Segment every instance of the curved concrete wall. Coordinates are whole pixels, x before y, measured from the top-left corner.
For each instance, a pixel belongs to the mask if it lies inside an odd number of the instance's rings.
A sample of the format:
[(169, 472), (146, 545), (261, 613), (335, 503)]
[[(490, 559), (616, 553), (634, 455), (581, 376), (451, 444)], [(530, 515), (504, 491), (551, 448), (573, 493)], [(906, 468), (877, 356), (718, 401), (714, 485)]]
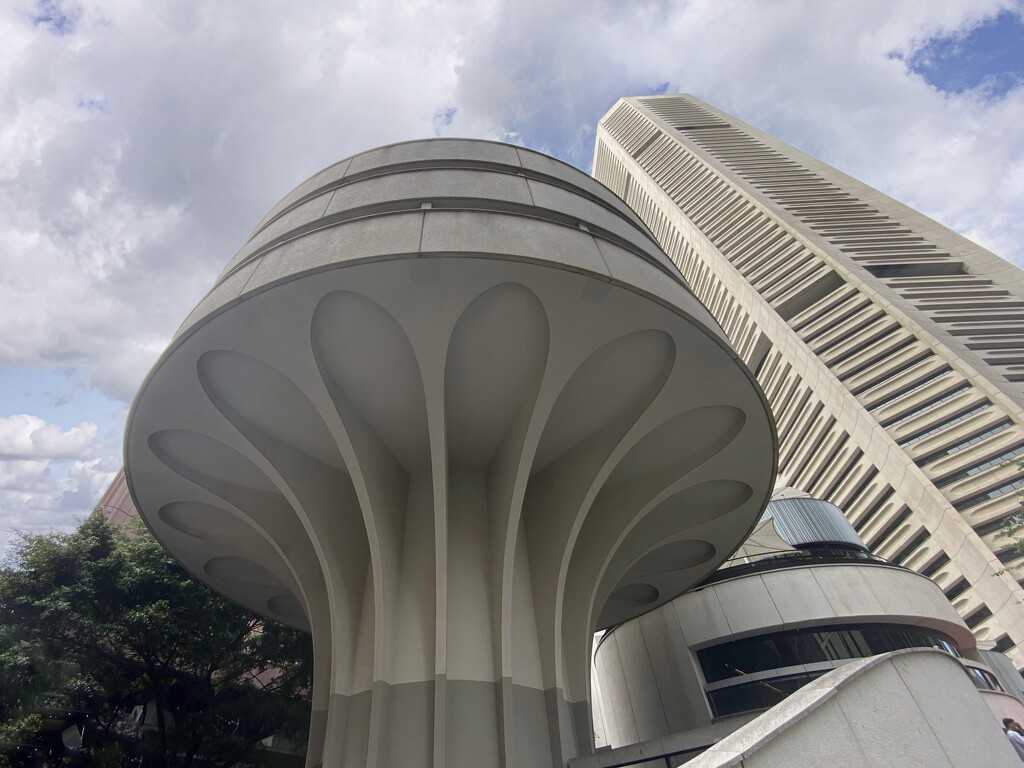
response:
[(1020, 722), (1024, 722), (1024, 705), (1015, 697), (1002, 691), (988, 690), (978, 690), (980, 695), (995, 717), (996, 721), (1001, 723), (1003, 719), (1008, 717)]
[(247, 607), (312, 630), (316, 665), (310, 761), (340, 765), (555, 765), (589, 745), (588, 668), (592, 632), (664, 603), (709, 573), (751, 528), (771, 489), (775, 439), (762, 395), (711, 319), (629, 208), (589, 177), (540, 154), (488, 142), (439, 140), (383, 147), (340, 162), (298, 187), (264, 219), (184, 325), (143, 386), (131, 412), (126, 440), (126, 476), (137, 506), (155, 534), (193, 573)]
[(955, 659), (939, 651), (908, 650), (857, 661), (815, 680), (771, 710), (730, 735), (687, 764), (688, 768), (766, 768), (783, 765), (794, 768), (818, 768), (825, 765), (862, 766), (897, 765), (954, 768), (1015, 768), (1021, 762), (980, 696), (973, 688)]
[(711, 724), (712, 717), (704, 691), (705, 682), (695, 652), (700, 649), (747, 637), (800, 628), (846, 624), (901, 624), (933, 628), (954, 639), (965, 652), (974, 648), (973, 636), (937, 587), (927, 579), (906, 569), (875, 565), (819, 565), (764, 572), (714, 584), (689, 593), (656, 610), (621, 625), (605, 635), (594, 656), (606, 738), (613, 748)]

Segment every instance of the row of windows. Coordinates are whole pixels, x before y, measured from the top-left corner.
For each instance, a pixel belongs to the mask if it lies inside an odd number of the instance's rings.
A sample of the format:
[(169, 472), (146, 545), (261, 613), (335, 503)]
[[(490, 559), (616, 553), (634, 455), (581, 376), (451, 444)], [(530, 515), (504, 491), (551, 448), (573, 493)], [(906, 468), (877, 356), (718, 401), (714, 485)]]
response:
[(923, 466), (944, 457), (955, 454), (981, 442), (989, 437), (996, 435), (1008, 429), (1011, 425), (1010, 421), (1006, 420), (980, 433), (944, 449), (933, 453), (921, 459), (917, 460), (918, 464)]
[(945, 395), (931, 401), (894, 420), (883, 423), (884, 428), (891, 429), (904, 423), (935, 408), (940, 405), (949, 401), (970, 388), (969, 384), (963, 384), (953, 390)]
[[(714, 718), (723, 717), (741, 713), (771, 708), (808, 683), (824, 674), (824, 671), (781, 676), (767, 680), (749, 682), (707, 692), (707, 696)], [(1003, 691), (1002, 687), (995, 676), (989, 672), (972, 667), (964, 667), (966, 674), (977, 689)]]
[(963, 511), (971, 507), (986, 501), (995, 499), (1024, 487), (1024, 479), (1017, 479), (959, 502), (953, 506), (959, 511)]
[(977, 474), (987, 469), (1001, 465), (1018, 456), (1024, 455), (1024, 445), (1020, 445), (994, 457), (967, 468), (954, 474), (942, 479), (939, 486), (945, 486), (966, 478)]
[(871, 392), (882, 387), (896, 378), (902, 375), (912, 368), (923, 363), (927, 364), (933, 356), (927, 351), (922, 350), (909, 359), (904, 360), (894, 367), (890, 367), (880, 378), (871, 378), (858, 384), (857, 386), (851, 387), (851, 391), (855, 396), (869, 398)]
[(793, 630), (748, 638), (700, 650), (697, 654), (705, 679), (709, 683), (769, 670), (804, 664), (862, 658), (902, 649), (935, 647), (958, 656), (958, 650), (951, 639), (933, 630), (910, 626), (891, 624), (845, 625), (833, 627)]
[(707, 692), (707, 698), (711, 708), (713, 717), (723, 717), (744, 712), (770, 708), (779, 703), (804, 685), (820, 676), (823, 672), (804, 673), (777, 678), (767, 681), (751, 682)]
[(744, 575), (784, 569), (810, 564), (829, 564), (854, 562), (859, 565), (889, 565), (888, 561), (882, 558), (861, 550), (839, 546), (817, 546), (800, 549), (792, 552), (772, 552), (749, 556), (738, 556), (726, 561), (722, 566), (699, 583), (702, 587)]
[(961, 414), (950, 420), (933, 427), (926, 431), (900, 441), (899, 446), (906, 447), (915, 444), (946, 429), (964, 421), (989, 407), (988, 401), (971, 409)]
[(907, 396), (917, 392), (932, 384), (938, 379), (944, 376), (949, 372), (949, 368), (945, 368), (928, 376), (921, 382), (905, 390), (898, 390), (872, 405), (869, 410), (873, 413)]

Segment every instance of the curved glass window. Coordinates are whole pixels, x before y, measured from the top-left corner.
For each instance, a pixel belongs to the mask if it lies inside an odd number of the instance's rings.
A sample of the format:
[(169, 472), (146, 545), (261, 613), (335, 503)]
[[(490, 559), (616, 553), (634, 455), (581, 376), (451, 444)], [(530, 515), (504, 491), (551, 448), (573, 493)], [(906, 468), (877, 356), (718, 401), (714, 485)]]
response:
[(839, 564), (852, 563), (858, 565), (876, 565), (886, 567), (893, 567), (889, 561), (861, 550), (849, 548), (841, 548), (831, 545), (827, 547), (817, 547), (797, 550), (793, 552), (771, 553), (744, 558), (738, 558), (728, 561), (699, 584), (701, 587), (751, 573), (796, 567), (809, 563), (826, 564)]
[(700, 650), (697, 654), (706, 682), (710, 683), (764, 671), (804, 664), (862, 658), (901, 649), (934, 647), (956, 656), (960, 655), (954, 641), (934, 630), (913, 626), (890, 624), (844, 625), (793, 630), (747, 638)]
[(972, 667), (964, 667), (974, 686), (980, 690), (986, 690), (1003, 691), (1002, 687), (994, 675), (986, 671)]
[(749, 711), (769, 708), (778, 704), (801, 687), (823, 674), (823, 672), (804, 673), (780, 677), (769, 680), (744, 683), (706, 692), (714, 717), (722, 717)]

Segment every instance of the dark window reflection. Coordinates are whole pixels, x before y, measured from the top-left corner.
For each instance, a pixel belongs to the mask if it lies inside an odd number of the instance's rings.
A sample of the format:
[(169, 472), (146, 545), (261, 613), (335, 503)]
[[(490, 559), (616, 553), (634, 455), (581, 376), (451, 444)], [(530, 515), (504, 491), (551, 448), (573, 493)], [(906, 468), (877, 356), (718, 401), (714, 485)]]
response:
[(708, 699), (711, 705), (713, 716), (720, 717), (758, 709), (767, 709), (779, 703), (802, 686), (825, 673), (823, 672), (792, 675), (764, 681), (746, 683), (707, 692)]
[(971, 667), (964, 668), (975, 687), (981, 690), (988, 690), (1003, 691), (1003, 688), (994, 675), (986, 671)]
[(899, 625), (860, 625), (796, 630), (749, 638), (698, 651), (698, 656), (706, 681), (710, 683), (767, 670), (803, 664), (861, 658), (907, 648), (934, 647), (956, 656), (960, 655), (952, 639), (929, 629)]

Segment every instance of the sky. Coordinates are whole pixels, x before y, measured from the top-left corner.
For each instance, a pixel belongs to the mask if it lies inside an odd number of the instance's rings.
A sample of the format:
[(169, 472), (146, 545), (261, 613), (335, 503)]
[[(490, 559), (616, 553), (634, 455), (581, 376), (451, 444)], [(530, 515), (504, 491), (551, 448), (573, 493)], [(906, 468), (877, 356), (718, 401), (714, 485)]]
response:
[(124, 422), (132, 396), (172, 334), (266, 211), (298, 182), (342, 157), (386, 143), (430, 136), (465, 136), (503, 140), (545, 151), (589, 171), (596, 121), (621, 95), (690, 92), (913, 206), (1020, 266), (1024, 260), (1024, 0), (531, 0), (308, 0), (193, 3), (176, 0), (6, 0), (0, 4), (0, 288), (0, 552), (16, 533), (68, 528), (88, 513), (120, 465)]

